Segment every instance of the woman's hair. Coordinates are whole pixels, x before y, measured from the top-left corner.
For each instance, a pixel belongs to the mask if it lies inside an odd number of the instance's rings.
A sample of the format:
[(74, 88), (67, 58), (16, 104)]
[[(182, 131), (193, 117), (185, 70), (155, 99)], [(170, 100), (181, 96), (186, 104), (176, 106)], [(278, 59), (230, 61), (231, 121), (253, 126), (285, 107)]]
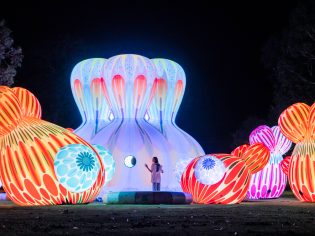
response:
[(156, 172), (158, 172), (160, 168), (160, 165), (157, 157), (155, 155), (153, 158), (153, 161), (156, 165)]

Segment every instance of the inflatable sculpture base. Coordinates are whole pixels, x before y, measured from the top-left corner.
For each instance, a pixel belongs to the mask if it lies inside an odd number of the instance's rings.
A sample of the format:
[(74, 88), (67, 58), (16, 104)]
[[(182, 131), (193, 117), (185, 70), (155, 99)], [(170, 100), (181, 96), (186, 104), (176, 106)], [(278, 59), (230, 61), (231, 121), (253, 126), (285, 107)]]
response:
[(103, 200), (104, 204), (190, 204), (192, 201), (192, 197), (190, 194), (182, 192), (159, 191), (153, 192), (155, 191), (127, 191), (125, 192), (109, 192), (104, 195)]

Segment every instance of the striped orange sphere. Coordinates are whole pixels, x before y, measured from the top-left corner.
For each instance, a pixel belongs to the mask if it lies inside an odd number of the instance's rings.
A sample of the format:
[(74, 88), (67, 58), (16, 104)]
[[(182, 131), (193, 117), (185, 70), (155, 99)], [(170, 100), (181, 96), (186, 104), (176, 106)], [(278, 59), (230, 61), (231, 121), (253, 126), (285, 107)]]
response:
[(22, 113), (20, 103), (18, 99), (10, 88), (4, 86), (0, 86), (0, 136), (8, 134), (10, 131), (16, 128), (21, 119)]
[(315, 102), (311, 107), (303, 103), (296, 103), (285, 110), (280, 116), (278, 122), (282, 133), (289, 139), (296, 144), (296, 145), (292, 153), (290, 163), (286, 164), (288, 167), (288, 177), (290, 186), (294, 194), (300, 201), (311, 202), (315, 202)]
[[(10, 89), (6, 87), (0, 86), (0, 105), (6, 109), (1, 109), (0, 114), (0, 178), (8, 197), (17, 204), (22, 205), (46, 205), (87, 203), (93, 201), (97, 196), (104, 183), (105, 170), (100, 157), (91, 145), (73, 133), (63, 128), (48, 122), (39, 119), (41, 113), (40, 106), (35, 96), (28, 91), (22, 88)], [(54, 171), (54, 159), (59, 149), (70, 144), (82, 144), (88, 146), (95, 152), (100, 163), (101, 168), (96, 181), (89, 189), (83, 192), (77, 193), (69, 191), (61, 185), (58, 181)], [(10, 126), (3, 132), (3, 125), (5, 122), (15, 124)], [(12, 121), (5, 120), (8, 116), (12, 117)], [(3, 111), (8, 112), (7, 116), (2, 115)]]
[(268, 161), (270, 156), (268, 149), (262, 143), (249, 146), (241, 146), (232, 152), (241, 156), (237, 156), (230, 154), (211, 154), (222, 161), (226, 169), (224, 176), (220, 181), (211, 185), (204, 184), (197, 180), (195, 173), (195, 167), (198, 161), (202, 157), (197, 157), (188, 165), (181, 178), (181, 184), (183, 191), (191, 194), (193, 198), (193, 203), (210, 204), (232, 204), (241, 202), (246, 196), (252, 174), (261, 170)]
[(41, 107), (39, 102), (35, 96), (27, 90), (23, 88), (17, 87), (11, 89), (14, 91), (14, 92), (20, 103), (21, 108), (22, 112), (22, 115), (28, 117), (32, 117), (36, 118), (41, 119)]

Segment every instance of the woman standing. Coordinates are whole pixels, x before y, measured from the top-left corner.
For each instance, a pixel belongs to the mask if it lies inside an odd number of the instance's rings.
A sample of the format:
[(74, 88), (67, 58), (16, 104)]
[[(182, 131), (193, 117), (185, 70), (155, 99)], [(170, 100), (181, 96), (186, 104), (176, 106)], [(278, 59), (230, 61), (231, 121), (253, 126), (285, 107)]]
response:
[(160, 191), (161, 175), (161, 173), (165, 173), (164, 172), (162, 168), (162, 165), (160, 165), (157, 157), (153, 157), (152, 160), (151, 169), (149, 168), (147, 164), (145, 164), (145, 166), (151, 173), (152, 190), (155, 191)]

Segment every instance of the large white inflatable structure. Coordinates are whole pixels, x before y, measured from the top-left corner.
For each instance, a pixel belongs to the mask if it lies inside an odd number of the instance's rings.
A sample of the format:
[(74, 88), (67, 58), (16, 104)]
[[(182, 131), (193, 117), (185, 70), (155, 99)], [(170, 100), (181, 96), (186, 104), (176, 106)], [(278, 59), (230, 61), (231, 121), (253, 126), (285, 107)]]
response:
[(204, 155), (203, 149), (194, 139), (175, 124), (175, 119), (184, 94), (186, 83), (186, 78), (182, 67), (172, 61), (164, 59), (149, 59), (142, 56), (129, 54), (115, 56), (108, 59), (97, 58), (84, 60), (75, 66), (71, 75), (71, 86), (74, 97), (82, 117), (82, 124), (74, 132), (90, 143), (103, 146), (111, 153), (115, 161), (115, 174), (105, 187), (107, 191), (138, 191), (151, 190), (150, 174), (144, 164), (150, 165), (152, 157), (156, 156), (163, 167), (161, 190), (181, 191), (180, 182), (180, 177), (186, 166), (194, 157)]

